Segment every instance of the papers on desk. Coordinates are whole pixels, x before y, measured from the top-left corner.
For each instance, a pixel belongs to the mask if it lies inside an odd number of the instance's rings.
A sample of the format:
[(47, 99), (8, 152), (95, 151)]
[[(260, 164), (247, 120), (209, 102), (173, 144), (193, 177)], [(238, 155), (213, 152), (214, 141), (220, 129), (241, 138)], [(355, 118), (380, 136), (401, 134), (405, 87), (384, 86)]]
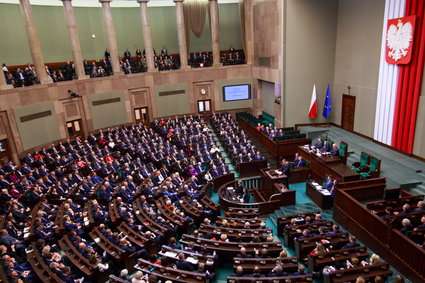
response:
[(324, 189), (320, 189), (322, 190), (318, 190), (324, 195), (331, 195), (331, 194), (328, 190)]
[(310, 183), (321, 193), (324, 195), (331, 195), (331, 194), (328, 190), (323, 188), (322, 186), (315, 182)]
[(283, 172), (279, 170), (275, 170), (275, 173), (279, 175), (283, 174)]
[(178, 258), (177, 257), (178, 254), (176, 252), (168, 251), (163, 254), (168, 257), (174, 258)]
[(196, 259), (192, 257), (187, 257), (186, 260), (193, 264), (197, 264), (198, 263), (198, 259)]

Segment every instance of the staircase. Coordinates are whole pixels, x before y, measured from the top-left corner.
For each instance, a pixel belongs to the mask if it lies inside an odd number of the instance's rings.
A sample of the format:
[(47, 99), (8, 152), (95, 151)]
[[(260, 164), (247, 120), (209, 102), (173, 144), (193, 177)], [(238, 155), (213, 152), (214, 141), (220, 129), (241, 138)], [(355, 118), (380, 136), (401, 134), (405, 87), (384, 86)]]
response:
[(230, 172), (235, 174), (235, 176), (236, 180), (239, 176), (239, 174), (236, 170), (236, 168), (233, 164), (226, 151), (226, 150), (220, 141), (210, 124), (208, 124), (208, 127), (213, 135), (214, 141), (216, 145), (220, 150), (220, 152), (224, 160), (226, 165), (229, 169)]

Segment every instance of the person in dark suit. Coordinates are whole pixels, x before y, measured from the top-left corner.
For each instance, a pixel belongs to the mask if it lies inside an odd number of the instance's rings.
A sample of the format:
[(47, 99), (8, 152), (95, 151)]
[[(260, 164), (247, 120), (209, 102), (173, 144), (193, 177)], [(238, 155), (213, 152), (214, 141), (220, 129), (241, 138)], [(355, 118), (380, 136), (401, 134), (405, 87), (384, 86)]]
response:
[(425, 215), (421, 217), (421, 224), (417, 226), (414, 230), (416, 231), (417, 230), (425, 229)]
[(321, 150), (324, 144), (321, 138), (319, 137), (317, 140), (317, 141), (314, 146), (318, 149), (320, 150), (320, 148)]
[(265, 277), (265, 275), (261, 274), (260, 271), (261, 271), (259, 266), (255, 265), (257, 266), (254, 266), (254, 268), (253, 273), (248, 276), (251, 277), (258, 278), (262, 277)]
[(253, 156), (253, 160), (262, 160), (265, 158), (261, 155), (260, 151), (257, 151), (255, 155)]
[(276, 265), (267, 275), (267, 277), (278, 277), (287, 276), (288, 274), (287, 272), (283, 271), (282, 266), (280, 265)]
[(127, 59), (130, 60), (131, 58), (131, 54), (129, 50), (127, 48), (126, 51), (124, 53), (124, 57), (127, 61)]
[(235, 190), (236, 194), (240, 197), (242, 197), (242, 196), (244, 192), (243, 189), (244, 191), (243, 183), (242, 185), (242, 180), (238, 180)]
[(336, 144), (334, 143), (333, 143), (331, 151), (330, 149), (330, 154), (333, 156), (339, 156), (339, 150)]
[(425, 201), (418, 201), (417, 206), (414, 210), (414, 212), (416, 212), (425, 211)]
[(300, 168), (304, 166), (305, 166), (305, 162), (302, 156), (299, 156), (297, 160), (296, 161), (295, 160), (293, 164), (294, 168)]
[(332, 194), (334, 190), (335, 186), (335, 183), (333, 177), (329, 175), (326, 182), (325, 188)]
[(233, 277), (244, 277), (243, 271), (243, 267), (240, 265), (236, 267), (236, 273), (230, 275)]
[(185, 255), (183, 253), (179, 253), (178, 256), (179, 260), (176, 263), (177, 270), (178, 269), (188, 271), (194, 271), (194, 267), (189, 261), (185, 260)]
[(400, 232), (404, 234), (405, 236), (408, 232), (413, 230), (413, 225), (412, 227), (411, 222), (408, 218), (404, 218), (402, 221), (402, 229), (401, 227)]
[(252, 258), (252, 255), (247, 254), (247, 251), (245, 247), (243, 247), (240, 249), (240, 253), (236, 255), (236, 258)]
[(342, 248), (342, 249), (346, 249), (355, 247), (359, 246), (359, 243), (357, 243), (357, 240), (355, 236), (350, 236), (349, 239), (349, 243), (345, 244)]
[(108, 60), (109, 60), (110, 56), (110, 52), (108, 48), (106, 48), (104, 55), (105, 59)]
[(283, 179), (282, 178), (282, 182), (289, 190), (289, 184), (288, 180), (290, 176), (290, 169), (291, 167), (289, 163), (286, 159), (283, 159), (282, 161), (282, 165), (280, 169), (278, 170), (280, 171), (288, 177)]
[(323, 144), (323, 147), (320, 149), (324, 152), (330, 152), (330, 148), (331, 149), (327, 140), (325, 140)]
[(305, 274), (305, 266), (303, 264), (299, 264), (298, 267), (297, 271), (291, 274), (294, 275), (301, 275)]

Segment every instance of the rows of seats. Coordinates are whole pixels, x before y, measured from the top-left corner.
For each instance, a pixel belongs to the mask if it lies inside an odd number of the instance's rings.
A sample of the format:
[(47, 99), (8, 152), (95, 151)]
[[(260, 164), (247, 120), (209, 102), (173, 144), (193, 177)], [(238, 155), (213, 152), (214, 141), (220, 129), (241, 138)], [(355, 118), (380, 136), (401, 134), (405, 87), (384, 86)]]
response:
[(279, 217), (278, 222), (279, 231), (282, 233), (285, 240), (285, 245), (294, 248), (297, 256), (297, 259), (308, 264), (308, 268), (315, 276), (324, 280), (324, 282), (354, 282), (359, 276), (363, 277), (366, 281), (373, 280), (378, 277), (385, 281), (392, 273), (387, 263), (381, 261), (379, 256), (375, 254), (369, 255), (366, 247), (359, 244), (354, 236), (349, 236), (349, 234), (340, 230), (339, 226), (331, 221), (322, 219), (321, 214), (317, 211), (313, 211), (308, 213), (301, 213)]
[[(163, 161), (153, 164), (147, 151), (158, 152), (166, 147), (173, 149), (172, 145), (163, 141), (161, 136), (152, 129), (141, 125), (124, 128), (111, 129), (90, 135), (86, 141), (70, 140), (28, 155), (24, 157), (21, 169), (9, 162), (1, 171), (1, 185), (5, 190), (4, 195), (11, 198), (2, 205), (5, 212), (13, 208), (13, 201), (20, 199), (33, 217), (28, 226), (24, 225), (25, 217), (21, 224), (27, 233), (17, 236), (24, 239), (28, 243), (33, 243), (37, 238), (45, 240), (50, 246), (63, 248), (72, 270), (73, 276), (93, 276), (96, 272), (92, 269), (101, 266), (112, 269), (119, 269), (121, 260), (126, 258), (139, 257), (147, 258), (151, 251), (156, 249), (159, 242), (164, 243), (180, 229), (175, 217), (190, 224), (199, 219), (194, 220), (189, 217), (191, 211), (200, 212), (202, 216), (211, 216), (215, 213), (207, 208), (205, 196), (199, 194), (205, 181), (199, 182), (195, 176), (185, 179), (174, 173), (168, 173), (176, 167), (176, 161), (160, 169), (156, 166)], [(41, 267), (46, 267), (45, 273), (55, 273), (53, 267), (36, 263), (32, 267), (37, 270)], [(93, 251), (94, 257), (83, 256), (88, 245)], [(163, 174), (163, 181), (154, 186), (153, 178)], [(186, 197), (186, 207), (179, 202)], [(156, 205), (163, 203), (162, 212)], [(15, 198), (9, 195), (6, 191), (15, 194)], [(46, 208), (50, 212), (44, 215)], [(188, 169), (183, 168), (182, 173)]]
[(367, 208), (369, 209), (386, 221), (392, 227), (398, 230), (420, 246), (425, 247), (425, 206), (424, 195), (414, 195), (412, 196), (407, 196), (394, 199), (372, 202), (367, 203)]
[(167, 138), (169, 138), (182, 150), (176, 155), (187, 158), (188, 170), (183, 172), (188, 176), (202, 176), (207, 180), (227, 174), (230, 172), (223, 157), (220, 149), (216, 143), (212, 134), (202, 116), (191, 116), (164, 120), (155, 120), (152, 125), (158, 133)]
[(237, 122), (233, 119), (229, 113), (219, 113), (217, 114), (212, 114), (210, 118), (212, 126), (217, 135), (220, 140), (222, 145), (224, 146), (234, 165), (246, 162), (256, 161), (265, 159), (263, 155), (258, 151), (256, 147), (248, 137), (243, 130), (241, 130)]
[[(206, 190), (210, 188), (215, 162), (222, 159), (206, 123), (200, 116), (185, 116), (154, 121), (151, 127), (136, 125), (106, 129), (90, 134), (85, 141), (79, 139), (63, 141), (23, 157), (19, 167), (11, 162), (0, 169), (0, 186), (2, 190), (0, 201), (0, 249), (2, 264), (0, 279), (6, 282), (22, 280), (26, 282), (80, 282), (84, 280), (96, 282), (127, 282), (133, 278), (153, 282), (169, 280), (176, 282), (204, 282), (217, 278), (217, 261), (233, 260), (234, 274), (228, 277), (228, 282), (311, 282), (314, 276), (322, 276), (330, 282), (351, 278), (356, 274), (364, 276), (389, 276), (387, 263), (372, 264), (362, 249), (355, 250), (368, 265), (356, 267), (356, 261), (350, 260), (353, 266), (343, 271), (324, 272), (324, 268), (309, 269), (310, 273), (305, 272), (305, 265), (319, 242), (326, 246), (333, 256), (326, 259), (339, 258), (338, 262), (355, 252), (343, 246), (354, 241), (345, 232), (328, 230), (334, 229), (333, 222), (317, 219), (317, 213), (295, 215), (279, 219), (279, 236), (283, 235), (288, 246), (293, 245), (298, 257), (288, 257), (282, 242), (278, 241), (270, 228), (266, 228), (266, 219), (259, 217), (257, 209), (231, 208), (221, 217), (219, 207), (207, 195)], [(232, 145), (245, 137), (229, 114), (212, 115), (213, 126), (221, 135), (228, 131)], [(298, 228), (311, 231), (308, 236), (300, 239)], [(213, 150), (214, 159), (204, 162), (198, 158), (211, 155)], [(127, 270), (136, 265), (136, 272), (130, 277)], [(308, 216), (315, 219), (312, 223), (305, 223)], [(312, 269), (320, 274), (311, 274)], [(14, 258), (17, 264), (10, 264)], [(292, 225), (293, 218), (297, 227)]]

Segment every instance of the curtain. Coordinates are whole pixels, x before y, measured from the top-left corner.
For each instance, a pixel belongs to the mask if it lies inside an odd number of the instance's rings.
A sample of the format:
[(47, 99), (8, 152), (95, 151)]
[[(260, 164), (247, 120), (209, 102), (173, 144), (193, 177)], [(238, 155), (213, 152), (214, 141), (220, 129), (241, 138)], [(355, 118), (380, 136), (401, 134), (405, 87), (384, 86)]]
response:
[(208, 0), (187, 0), (183, 2), (184, 12), (185, 23), (187, 47), (189, 53), (190, 47), (190, 30), (198, 39), (202, 35), (204, 27), (206, 15), (208, 4)]
[(245, 0), (239, 0), (239, 6), (240, 20), (240, 24), (242, 41), (242, 45), (244, 53), (244, 54), (248, 54), (246, 52), (246, 38), (245, 19)]

